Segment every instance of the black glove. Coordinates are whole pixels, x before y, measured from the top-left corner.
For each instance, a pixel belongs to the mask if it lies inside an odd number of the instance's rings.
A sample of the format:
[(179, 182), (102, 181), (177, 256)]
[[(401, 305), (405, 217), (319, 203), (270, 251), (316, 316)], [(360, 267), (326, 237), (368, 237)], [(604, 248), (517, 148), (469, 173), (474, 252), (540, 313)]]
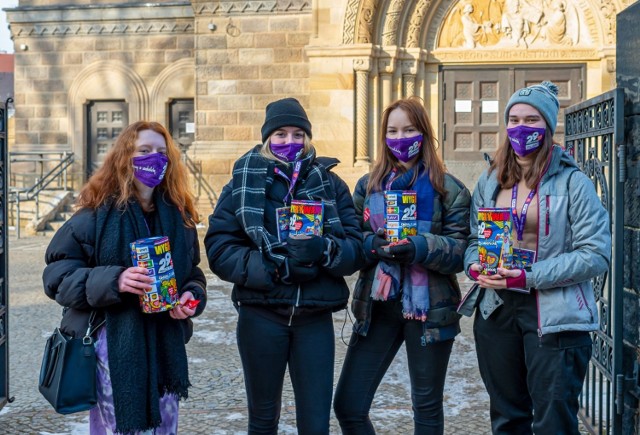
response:
[(288, 237), (286, 247), (289, 259), (295, 259), (299, 264), (310, 265), (318, 263), (323, 259), (327, 246), (323, 237), (314, 235), (300, 237)]
[(415, 245), (409, 238), (404, 240), (399, 243), (393, 245), (386, 248), (388, 253), (392, 257), (388, 260), (397, 263), (413, 263), (415, 256), (416, 250)]
[(385, 238), (383, 229), (379, 229), (372, 237), (373, 238), (371, 244), (372, 248), (372, 252), (366, 254), (370, 254), (374, 259), (378, 260), (382, 259), (384, 260), (391, 259), (391, 256), (384, 249), (390, 244)]
[(305, 265), (300, 263), (296, 260), (288, 257), (280, 267), (280, 278), (283, 283), (288, 284), (292, 284), (306, 282), (315, 278), (319, 272), (319, 267), (315, 265)]

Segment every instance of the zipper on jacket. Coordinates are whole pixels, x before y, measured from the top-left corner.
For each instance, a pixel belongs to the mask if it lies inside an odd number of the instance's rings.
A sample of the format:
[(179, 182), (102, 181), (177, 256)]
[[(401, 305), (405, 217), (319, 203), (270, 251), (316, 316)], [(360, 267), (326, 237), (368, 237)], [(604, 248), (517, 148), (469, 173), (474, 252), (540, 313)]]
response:
[(539, 293), (537, 290), (533, 290), (537, 293), (535, 295), (536, 299), (537, 313), (538, 331), (537, 329), (539, 341), (539, 345), (541, 345), (542, 332), (541, 325), (540, 314)]
[(550, 224), (550, 195), (546, 195), (546, 208), (545, 229), (545, 236), (549, 236)]
[(298, 284), (297, 291), (296, 301), (294, 306), (292, 306), (292, 309), (288, 326), (291, 326), (292, 324), (292, 320), (295, 313), (295, 310), (299, 305), (301, 290), (300, 284)]

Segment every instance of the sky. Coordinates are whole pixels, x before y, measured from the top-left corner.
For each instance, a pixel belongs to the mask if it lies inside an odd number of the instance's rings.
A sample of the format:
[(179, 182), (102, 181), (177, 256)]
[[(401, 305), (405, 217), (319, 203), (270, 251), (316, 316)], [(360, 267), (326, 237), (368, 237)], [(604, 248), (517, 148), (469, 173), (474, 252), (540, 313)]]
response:
[(18, 0), (0, 0), (0, 53), (14, 53), (13, 44), (10, 38), (10, 34), (6, 20), (6, 13), (1, 9), (14, 7), (18, 5)]

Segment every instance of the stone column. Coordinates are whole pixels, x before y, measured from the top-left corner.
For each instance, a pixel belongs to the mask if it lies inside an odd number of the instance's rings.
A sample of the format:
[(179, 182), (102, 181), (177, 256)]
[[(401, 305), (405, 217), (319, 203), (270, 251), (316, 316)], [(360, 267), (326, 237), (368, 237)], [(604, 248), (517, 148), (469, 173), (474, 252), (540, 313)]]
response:
[(356, 157), (355, 166), (368, 166), (370, 162), (369, 148), (369, 78), (371, 67), (371, 62), (369, 58), (364, 59), (358, 59), (354, 60), (353, 65), (356, 76), (356, 105), (355, 109), (356, 113)]
[(390, 58), (378, 59), (378, 71), (380, 86), (380, 94), (381, 98), (380, 103), (380, 107), (383, 109), (389, 105), (393, 100), (393, 81), (394, 63), (394, 59)]
[(406, 60), (402, 62), (403, 91), (403, 99), (415, 95), (416, 76), (417, 70), (417, 60)]

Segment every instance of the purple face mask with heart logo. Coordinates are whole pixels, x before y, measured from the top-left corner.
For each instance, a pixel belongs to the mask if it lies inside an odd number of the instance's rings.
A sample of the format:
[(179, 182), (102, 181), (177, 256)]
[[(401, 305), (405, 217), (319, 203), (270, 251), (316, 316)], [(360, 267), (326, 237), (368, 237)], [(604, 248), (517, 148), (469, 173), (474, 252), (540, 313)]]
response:
[(269, 147), (274, 155), (275, 155), (280, 159), (289, 162), (294, 161), (298, 159), (302, 153), (304, 147), (304, 143), (298, 143), (276, 144), (270, 143)]
[(145, 155), (133, 157), (132, 160), (134, 175), (138, 180), (148, 187), (153, 188), (160, 184), (164, 178), (169, 161), (167, 155), (160, 153), (154, 153)]
[(423, 135), (419, 135), (414, 137), (395, 139), (386, 138), (386, 145), (394, 156), (399, 160), (405, 163), (409, 161), (419, 154), (422, 145)]
[(507, 133), (510, 144), (514, 151), (518, 156), (523, 157), (536, 151), (542, 144), (546, 129), (542, 128), (532, 127), (524, 125), (518, 125), (518, 126), (507, 129)]

